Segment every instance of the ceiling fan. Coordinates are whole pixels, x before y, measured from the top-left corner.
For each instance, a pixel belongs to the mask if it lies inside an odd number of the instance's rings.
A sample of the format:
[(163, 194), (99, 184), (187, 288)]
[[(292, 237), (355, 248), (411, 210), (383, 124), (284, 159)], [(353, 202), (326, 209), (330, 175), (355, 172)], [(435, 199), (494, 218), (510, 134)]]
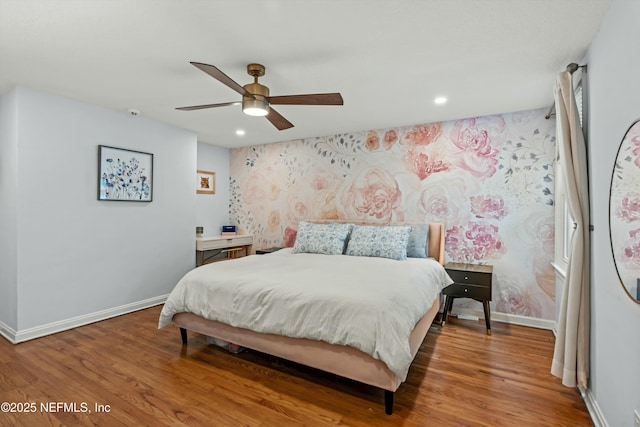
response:
[(189, 62), (193, 65), (232, 89), (242, 95), (242, 101), (182, 107), (175, 108), (179, 110), (188, 111), (242, 104), (244, 114), (255, 116), (264, 116), (279, 130), (284, 130), (295, 126), (270, 106), (273, 105), (343, 105), (343, 100), (340, 93), (308, 94), (277, 96), (270, 96), (268, 87), (258, 83), (258, 78), (264, 76), (265, 70), (264, 65), (252, 63), (247, 66), (247, 73), (254, 77), (254, 82), (241, 86), (213, 65), (195, 62)]

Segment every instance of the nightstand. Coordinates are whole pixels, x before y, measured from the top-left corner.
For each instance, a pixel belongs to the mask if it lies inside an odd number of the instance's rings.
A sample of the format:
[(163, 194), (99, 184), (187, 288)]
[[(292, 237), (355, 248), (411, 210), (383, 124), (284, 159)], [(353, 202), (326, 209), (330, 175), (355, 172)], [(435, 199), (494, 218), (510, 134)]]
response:
[(443, 327), (452, 306), (455, 298), (470, 298), (483, 303), (487, 334), (491, 336), (490, 311), (489, 303), (492, 297), (492, 275), (493, 267), (490, 265), (482, 265), (459, 263), (446, 263), (445, 268), (454, 283), (443, 289), (442, 293), (446, 297), (443, 311), (442, 322)]
[(268, 248), (260, 249), (256, 250), (256, 255), (269, 254), (277, 251), (283, 248), (281, 247), (272, 247)]

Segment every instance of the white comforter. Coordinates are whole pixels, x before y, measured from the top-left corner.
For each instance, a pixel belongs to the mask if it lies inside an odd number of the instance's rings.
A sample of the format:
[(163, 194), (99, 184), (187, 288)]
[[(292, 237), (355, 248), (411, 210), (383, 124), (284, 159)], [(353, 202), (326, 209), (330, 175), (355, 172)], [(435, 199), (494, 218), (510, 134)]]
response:
[(352, 346), (382, 361), (404, 382), (412, 360), (408, 338), (415, 325), (431, 306), (443, 287), (453, 283), (441, 265), (432, 259), (409, 259), (402, 261), (368, 257), (291, 253), (291, 249), (284, 249), (271, 254), (251, 256), (202, 266), (187, 273), (178, 283), (166, 301), (159, 320), (159, 328), (167, 326), (175, 313), (190, 312), (209, 319), (258, 332), (325, 341), (329, 343)]

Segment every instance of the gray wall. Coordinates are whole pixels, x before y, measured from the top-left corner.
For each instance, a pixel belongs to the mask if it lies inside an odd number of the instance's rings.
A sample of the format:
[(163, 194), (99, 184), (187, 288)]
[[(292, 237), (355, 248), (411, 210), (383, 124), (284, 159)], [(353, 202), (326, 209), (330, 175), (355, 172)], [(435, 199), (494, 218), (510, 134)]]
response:
[(633, 410), (640, 410), (640, 305), (635, 303), (625, 294), (617, 276), (610, 247), (608, 218), (610, 181), (618, 147), (628, 127), (640, 117), (640, 56), (637, 51), (640, 38), (640, 1), (616, 0), (602, 23), (600, 31), (588, 51), (588, 141), (590, 169), (591, 211), (594, 228), (592, 235), (592, 316), (591, 339), (591, 381), (590, 390), (608, 425), (620, 427), (633, 425)]
[(17, 119), (16, 96), (15, 91), (0, 98), (0, 323), (0, 332), (3, 332), (4, 325), (14, 330), (17, 328), (17, 215), (16, 207), (17, 194)]
[(230, 149), (219, 147), (204, 143), (198, 143), (197, 148), (197, 165), (199, 170), (211, 171), (216, 173), (216, 193), (212, 195), (206, 194), (197, 194), (197, 207), (196, 220), (198, 226), (203, 226), (205, 235), (218, 235), (222, 225), (229, 225), (229, 157)]
[[(138, 116), (134, 117), (94, 106), (24, 88), (18, 88), (2, 98), (1, 123), (16, 121), (15, 136), (10, 126), (2, 131), (2, 187), (0, 217), (3, 242), (0, 246), (0, 297), (8, 296), (11, 303), (1, 306), (0, 321), (19, 332), (72, 318), (128, 305), (168, 294), (180, 277), (193, 266), (196, 207), (195, 180), (197, 145), (196, 134)], [(153, 201), (149, 203), (97, 201), (98, 144), (154, 153)]]

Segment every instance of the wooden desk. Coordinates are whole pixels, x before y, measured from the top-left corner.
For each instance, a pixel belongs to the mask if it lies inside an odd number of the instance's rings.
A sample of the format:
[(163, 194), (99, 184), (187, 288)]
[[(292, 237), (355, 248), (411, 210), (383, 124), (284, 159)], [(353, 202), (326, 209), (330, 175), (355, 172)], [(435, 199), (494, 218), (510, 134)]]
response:
[[(245, 256), (250, 254), (253, 242), (253, 235), (224, 236), (217, 235), (215, 236), (196, 237), (196, 249), (197, 255), (196, 266), (202, 265), (217, 261)], [(225, 253), (227, 257), (221, 258), (214, 258), (221, 253)], [(214, 252), (207, 257), (206, 252)]]

